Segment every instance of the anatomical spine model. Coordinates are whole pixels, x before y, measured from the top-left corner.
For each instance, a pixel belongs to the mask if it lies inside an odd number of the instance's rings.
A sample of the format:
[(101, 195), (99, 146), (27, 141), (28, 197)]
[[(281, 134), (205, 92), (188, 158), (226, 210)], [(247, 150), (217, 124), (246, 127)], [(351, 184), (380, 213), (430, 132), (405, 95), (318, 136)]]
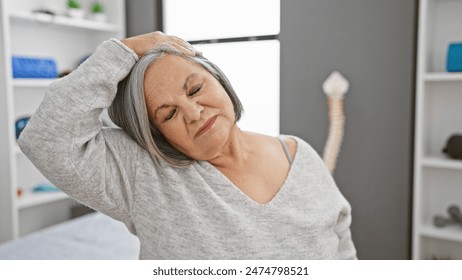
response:
[(331, 174), (333, 174), (343, 139), (344, 131), (345, 117), (343, 107), (343, 99), (349, 87), (349, 83), (338, 71), (333, 71), (322, 85), (324, 91), (328, 98), (329, 122), (329, 128), (328, 137), (324, 148), (323, 159)]

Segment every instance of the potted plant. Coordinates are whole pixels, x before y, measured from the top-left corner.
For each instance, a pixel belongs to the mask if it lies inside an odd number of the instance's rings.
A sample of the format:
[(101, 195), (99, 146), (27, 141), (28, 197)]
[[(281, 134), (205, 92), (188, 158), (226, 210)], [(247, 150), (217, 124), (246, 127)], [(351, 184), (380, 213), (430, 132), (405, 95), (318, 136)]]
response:
[(81, 5), (78, 0), (67, 0), (67, 7), (68, 15), (73, 18), (76, 18), (81, 19), (84, 17), (85, 13), (86, 12), (82, 9)]
[(107, 21), (107, 17), (105, 13), (104, 6), (100, 1), (94, 1), (91, 6), (91, 8), (92, 18), (96, 21), (101, 22), (105, 22)]

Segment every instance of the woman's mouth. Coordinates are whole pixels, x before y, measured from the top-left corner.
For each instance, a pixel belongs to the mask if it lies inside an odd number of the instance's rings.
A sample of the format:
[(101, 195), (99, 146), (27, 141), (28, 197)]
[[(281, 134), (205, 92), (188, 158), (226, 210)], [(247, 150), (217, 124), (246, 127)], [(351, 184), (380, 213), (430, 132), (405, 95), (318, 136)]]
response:
[(211, 129), (216, 120), (217, 116), (215, 116), (211, 118), (197, 131), (195, 138), (196, 137), (200, 136), (205, 133)]

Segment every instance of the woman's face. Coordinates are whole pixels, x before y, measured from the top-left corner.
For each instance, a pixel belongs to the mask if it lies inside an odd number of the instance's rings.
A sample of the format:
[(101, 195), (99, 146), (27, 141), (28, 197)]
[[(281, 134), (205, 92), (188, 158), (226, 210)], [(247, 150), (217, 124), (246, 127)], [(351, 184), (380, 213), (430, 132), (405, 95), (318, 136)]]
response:
[(235, 123), (235, 116), (232, 103), (227, 93), (218, 81), (206, 70), (196, 63), (175, 55), (167, 54), (149, 66), (144, 76), (144, 93), (150, 121), (156, 126), (174, 148), (193, 159), (198, 160), (207, 160), (213, 158), (225, 144)]

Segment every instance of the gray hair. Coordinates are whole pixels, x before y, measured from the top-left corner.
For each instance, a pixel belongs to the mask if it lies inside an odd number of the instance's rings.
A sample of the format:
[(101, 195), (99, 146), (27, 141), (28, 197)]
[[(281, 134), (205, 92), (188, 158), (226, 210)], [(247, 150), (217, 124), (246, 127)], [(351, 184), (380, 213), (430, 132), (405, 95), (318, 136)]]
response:
[(223, 72), (214, 64), (198, 53), (193, 57), (184, 55), (175, 49), (166, 45), (160, 45), (147, 53), (138, 60), (127, 77), (119, 83), (116, 96), (112, 104), (108, 109), (109, 116), (114, 123), (125, 131), (129, 136), (150, 153), (152, 159), (159, 165), (159, 159), (162, 159), (171, 165), (179, 167), (191, 164), (193, 160), (171, 146), (163, 135), (149, 120), (144, 94), (144, 80), (145, 72), (152, 63), (161, 58), (166, 54), (173, 54), (194, 62), (201, 66), (213, 75), (224, 88), (230, 98), (234, 108), (235, 118), (236, 123), (241, 117), (243, 108), (241, 103), (230, 83)]

